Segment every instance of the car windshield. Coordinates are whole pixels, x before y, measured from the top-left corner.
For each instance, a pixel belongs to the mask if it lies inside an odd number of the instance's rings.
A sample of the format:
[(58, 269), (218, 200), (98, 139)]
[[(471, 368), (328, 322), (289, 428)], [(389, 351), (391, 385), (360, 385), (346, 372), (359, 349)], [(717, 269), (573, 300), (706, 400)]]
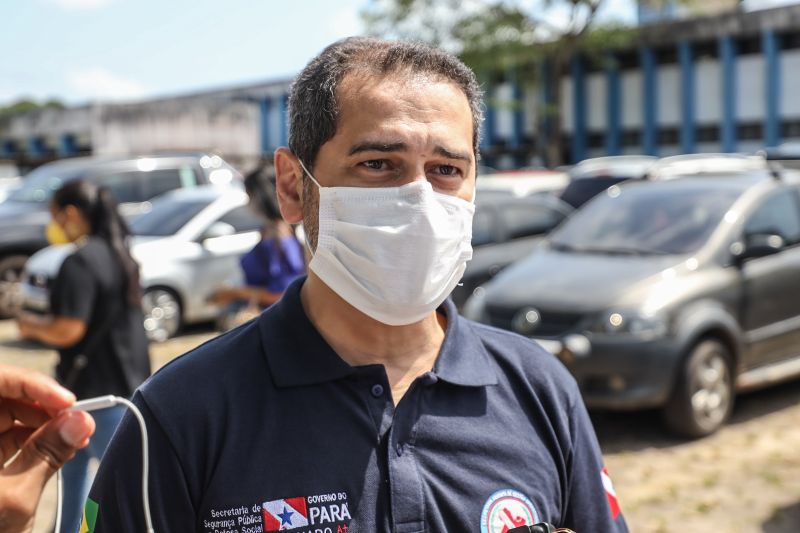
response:
[(53, 192), (59, 188), (65, 183), (79, 177), (84, 169), (73, 168), (67, 169), (57, 165), (44, 165), (32, 171), (23, 178), (22, 185), (8, 196), (8, 200), (20, 202), (30, 202), (41, 203), (48, 202)]
[(628, 179), (623, 177), (595, 177), (593, 178), (582, 178), (573, 180), (562, 192), (558, 197), (565, 203), (576, 209), (580, 207), (597, 195), (612, 186), (620, 183)]
[(205, 199), (177, 200), (166, 198), (161, 200), (157, 200), (152, 203), (152, 209), (136, 218), (131, 224), (131, 229), (134, 235), (147, 236), (156, 236), (160, 237), (174, 235), (187, 223), (211, 203), (214, 199)]
[(659, 254), (683, 254), (695, 251), (709, 238), (735, 200), (741, 193), (741, 189), (716, 187), (696, 183), (679, 187), (665, 187), (647, 183), (631, 186), (613, 187), (577, 212), (552, 234), (550, 241), (554, 248), (566, 251), (597, 253), (642, 255)]

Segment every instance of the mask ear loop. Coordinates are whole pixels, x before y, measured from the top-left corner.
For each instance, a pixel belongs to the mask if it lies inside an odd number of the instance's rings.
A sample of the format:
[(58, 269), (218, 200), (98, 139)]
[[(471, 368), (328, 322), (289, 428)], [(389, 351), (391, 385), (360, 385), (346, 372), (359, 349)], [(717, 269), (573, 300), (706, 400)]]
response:
[(298, 161), (301, 167), (305, 173), (314, 183), (317, 187), (321, 189), (322, 187), (312, 174), (306, 167), (303, 162), (303, 161), (298, 158)]
[[(320, 190), (322, 188), (318, 181), (314, 177), (304, 164), (302, 160), (298, 158), (298, 162), (305, 173)], [(308, 240), (308, 235), (304, 227), (303, 239), (303, 243), (309, 254), (312, 259), (314, 258), (314, 251), (312, 249)]]

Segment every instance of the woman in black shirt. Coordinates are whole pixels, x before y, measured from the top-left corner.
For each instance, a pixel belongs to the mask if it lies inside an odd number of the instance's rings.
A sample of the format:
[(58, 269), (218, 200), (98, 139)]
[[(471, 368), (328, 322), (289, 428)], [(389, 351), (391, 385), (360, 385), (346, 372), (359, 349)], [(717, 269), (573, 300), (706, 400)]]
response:
[[(68, 183), (54, 193), (50, 206), (52, 218), (77, 249), (65, 259), (53, 284), (51, 294), (51, 316), (43, 318), (26, 315), (21, 317), (19, 323), (22, 335), (55, 346), (60, 352), (55, 374), (79, 399), (110, 394), (129, 397), (135, 389), (150, 373), (148, 346), (143, 324), (138, 268), (129, 251), (127, 241), (129, 231), (109, 190), (82, 179)], [(90, 484), (88, 464), (92, 457), (100, 458), (124, 412), (122, 407), (93, 412), (97, 429), (88, 447), (80, 451), (63, 469), (64, 481), (63, 531), (74, 532), (79, 528), (83, 504)]]

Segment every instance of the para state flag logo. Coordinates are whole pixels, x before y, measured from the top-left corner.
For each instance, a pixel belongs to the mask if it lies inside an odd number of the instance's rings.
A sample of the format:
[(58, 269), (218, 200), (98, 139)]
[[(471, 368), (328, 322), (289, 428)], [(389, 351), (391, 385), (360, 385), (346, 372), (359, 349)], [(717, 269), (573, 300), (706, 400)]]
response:
[(296, 497), (265, 502), (262, 504), (263, 522), (263, 531), (267, 533), (284, 530), (289, 530), (309, 525), (307, 505), (305, 497)]

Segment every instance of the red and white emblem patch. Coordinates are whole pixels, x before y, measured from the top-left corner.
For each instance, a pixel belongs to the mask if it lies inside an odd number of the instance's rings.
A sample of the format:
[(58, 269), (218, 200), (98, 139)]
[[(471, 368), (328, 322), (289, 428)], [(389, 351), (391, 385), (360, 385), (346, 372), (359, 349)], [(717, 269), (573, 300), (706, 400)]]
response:
[(491, 495), (485, 504), (481, 516), (481, 533), (506, 533), (513, 528), (526, 525), (533, 525), (539, 521), (538, 515), (530, 499), (522, 493), (512, 489), (499, 490)]
[(265, 502), (262, 505), (263, 531), (268, 533), (308, 526), (309, 524), (308, 511), (305, 497), (297, 497)]
[(611, 511), (612, 516), (615, 520), (619, 515), (621, 511), (615, 490), (614, 489), (613, 484), (607, 469), (604, 467), (601, 472), (601, 476), (602, 482)]

